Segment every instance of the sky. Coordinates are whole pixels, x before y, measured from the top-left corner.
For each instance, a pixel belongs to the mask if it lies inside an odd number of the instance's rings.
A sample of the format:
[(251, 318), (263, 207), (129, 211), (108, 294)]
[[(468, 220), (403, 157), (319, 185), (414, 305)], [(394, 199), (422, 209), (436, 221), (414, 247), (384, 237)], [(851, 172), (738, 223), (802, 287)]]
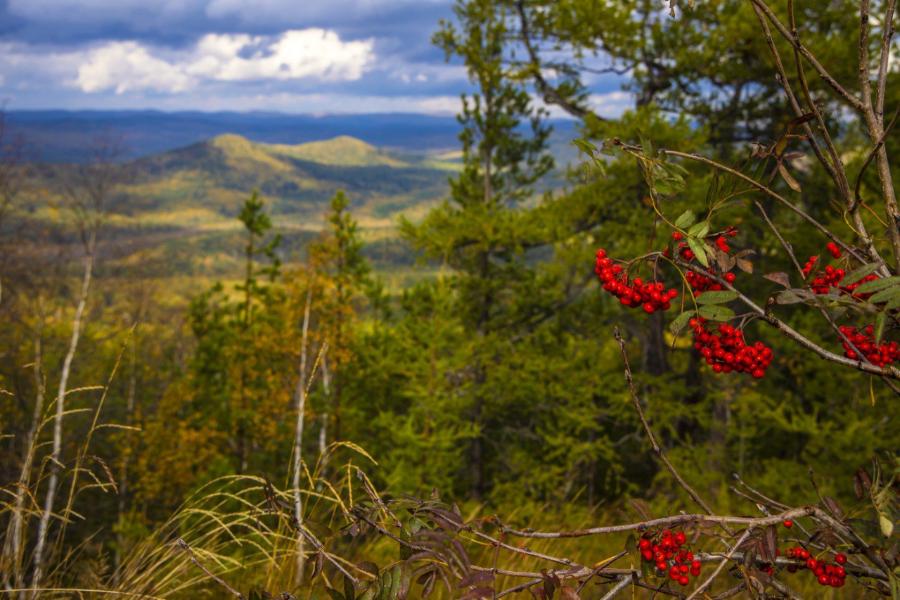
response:
[[(63, 109), (137, 109), (223, 111), (269, 111), (317, 114), (395, 112), (453, 114), (459, 109), (459, 94), (468, 88), (464, 69), (458, 64), (446, 64), (443, 53), (429, 42), (441, 18), (452, 18), (452, 0), (0, 0), (0, 100), (8, 110)], [(594, 103), (600, 112), (614, 117), (632, 102), (614, 76), (593, 81)]]

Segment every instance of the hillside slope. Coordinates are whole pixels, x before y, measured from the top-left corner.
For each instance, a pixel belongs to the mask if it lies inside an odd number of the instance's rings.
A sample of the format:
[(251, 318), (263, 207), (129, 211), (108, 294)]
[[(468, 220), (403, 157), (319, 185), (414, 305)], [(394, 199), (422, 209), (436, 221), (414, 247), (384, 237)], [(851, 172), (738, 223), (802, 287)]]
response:
[(374, 147), (357, 139), (346, 136), (298, 145), (256, 143), (238, 135), (228, 134), (169, 152), (136, 160), (125, 166), (133, 175), (119, 202), (122, 214), (148, 223), (178, 212), (205, 212), (211, 222), (232, 218), (243, 198), (252, 190), (257, 189), (269, 203), (273, 214), (279, 216), (285, 225), (304, 226), (318, 221), (330, 197), (340, 188), (348, 192), (357, 218), (369, 225), (390, 225), (399, 212), (432, 203), (446, 194), (448, 171), (455, 167), (451, 160), (436, 160), (425, 154), (403, 156)]
[[(456, 157), (419, 153), (389, 151), (348, 136), (295, 145), (256, 143), (236, 134), (225, 134), (174, 150), (134, 160), (115, 167), (125, 182), (108, 202), (108, 215), (103, 235), (109, 255), (106, 264), (119, 268), (179, 274), (227, 274), (233, 270), (241, 244), (236, 216), (242, 203), (253, 190), (258, 190), (284, 239), (284, 259), (289, 260), (321, 229), (330, 198), (340, 189), (347, 193), (366, 240), (381, 242), (381, 254), (396, 255), (395, 225), (400, 212), (415, 218), (446, 196), (449, 176), (458, 165)], [(46, 246), (48, 239), (71, 239), (71, 217), (59, 208), (65, 205), (63, 189), (80, 167), (76, 165), (34, 164), (20, 217), (32, 226), (19, 229), (31, 233), (35, 246)]]

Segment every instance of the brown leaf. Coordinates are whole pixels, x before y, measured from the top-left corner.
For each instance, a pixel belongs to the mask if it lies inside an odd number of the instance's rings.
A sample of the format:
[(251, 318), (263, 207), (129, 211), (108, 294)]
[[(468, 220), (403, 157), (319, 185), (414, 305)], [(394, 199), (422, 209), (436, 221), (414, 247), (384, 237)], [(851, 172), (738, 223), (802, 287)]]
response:
[(775, 526), (769, 526), (765, 532), (765, 541), (764, 550), (765, 548), (764, 559), (767, 561), (774, 561), (776, 556), (777, 544), (777, 532)]
[(764, 278), (779, 284), (784, 287), (789, 289), (791, 286), (789, 277), (786, 273), (782, 272), (775, 272), (762, 275)]
[(580, 600), (581, 598), (577, 591), (573, 588), (569, 586), (563, 586), (560, 590), (562, 600)]
[(778, 170), (780, 174), (789, 187), (796, 192), (801, 192), (801, 187), (794, 177), (790, 174), (786, 168), (783, 163), (779, 162), (778, 166)]
[(736, 258), (735, 261), (737, 266), (743, 271), (747, 273), (751, 273), (752, 275), (754, 269), (751, 261), (741, 258)]
[(321, 573), (324, 563), (325, 557), (321, 551), (317, 553), (312, 572), (310, 579), (314, 579)]
[(844, 514), (842, 510), (836, 501), (832, 497), (824, 496), (823, 501), (826, 506), (833, 516), (839, 520), (843, 519)]
[(871, 486), (871, 481), (864, 469), (858, 469), (854, 476), (854, 488), (857, 498), (860, 499), (864, 498)]
[(728, 254), (716, 248), (715, 253), (715, 257), (717, 264), (721, 271), (726, 272), (731, 270), (735, 265), (736, 259)]

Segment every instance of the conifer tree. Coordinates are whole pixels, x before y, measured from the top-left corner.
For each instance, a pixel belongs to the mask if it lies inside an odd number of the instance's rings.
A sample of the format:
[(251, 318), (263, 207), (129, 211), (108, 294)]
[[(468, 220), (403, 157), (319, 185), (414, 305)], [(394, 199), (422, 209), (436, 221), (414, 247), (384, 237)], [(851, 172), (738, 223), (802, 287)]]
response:
[(197, 346), (191, 367), (194, 407), (198, 413), (208, 415), (226, 432), (234, 469), (242, 473), (248, 469), (250, 456), (260, 443), (269, 438), (263, 431), (271, 425), (264, 415), (278, 407), (274, 392), (284, 393), (278, 382), (279, 366), (284, 359), (284, 351), (275, 341), (275, 333), (283, 331), (278, 310), (281, 294), (279, 287), (271, 284), (279, 276), (280, 260), (275, 252), (281, 240), (279, 235), (269, 236), (271, 221), (258, 194), (254, 192), (243, 204), (238, 217), (244, 228), (244, 277), (234, 288), (236, 300), (226, 293), (223, 285), (218, 283), (191, 303), (191, 326), (197, 339)]
[(441, 259), (454, 269), (455, 290), (458, 295), (458, 313), (465, 328), (472, 334), (465, 392), (470, 402), (467, 412), (477, 431), (471, 443), (469, 485), (476, 498), (487, 491), (485, 433), (488, 427), (490, 394), (488, 383), (492, 363), (497, 363), (499, 332), (509, 327), (516, 286), (530, 277), (522, 250), (535, 242), (536, 233), (522, 204), (533, 196), (534, 185), (554, 166), (546, 150), (549, 128), (542, 123), (543, 111), (534, 106), (527, 88), (512, 78), (506, 67), (509, 52), (506, 10), (487, 0), (458, 2), (454, 10), (459, 26), (444, 21), (434, 40), (450, 58), (462, 59), (475, 90), (472, 94), (463, 96), (460, 115), (463, 169), (451, 182), (450, 200), (429, 214), (421, 225), (403, 224), (406, 237), (428, 256)]

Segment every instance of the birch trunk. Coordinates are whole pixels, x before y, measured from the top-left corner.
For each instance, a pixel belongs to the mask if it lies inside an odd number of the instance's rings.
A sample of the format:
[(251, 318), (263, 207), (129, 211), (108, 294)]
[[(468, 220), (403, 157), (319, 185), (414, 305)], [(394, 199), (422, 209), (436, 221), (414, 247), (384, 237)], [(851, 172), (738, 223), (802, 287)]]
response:
[(56, 412), (54, 422), (52, 451), (50, 457), (50, 475), (42, 513), (39, 523), (34, 555), (34, 570), (32, 580), (32, 598), (35, 598), (43, 576), (47, 537), (59, 480), (63, 430), (63, 420), (65, 412), (65, 400), (71, 368), (79, 342), (84, 312), (92, 277), (96, 232), (92, 230), (87, 246), (81, 289), (73, 321), (72, 332), (67, 352), (63, 363), (56, 400)]
[[(302, 497), (300, 491), (302, 468), (302, 452), (307, 384), (306, 379), (308, 352), (308, 336), (312, 291), (311, 285), (307, 291), (303, 318), (301, 340), (299, 372), (294, 394), (297, 416), (293, 454), (293, 475), (294, 513), (297, 525), (302, 527), (303, 517)], [(296, 581), (298, 585), (302, 582), (305, 559), (303, 536), (298, 534), (297, 541), (297, 566)]]
[[(45, 398), (45, 388), (42, 369), (42, 330), (43, 318), (34, 341), (34, 358), (33, 373), (35, 381), (36, 398), (31, 425), (26, 440), (26, 451), (17, 485), (15, 499), (15, 507), (12, 514), (7, 538), (4, 546), (2, 563), (10, 570), (5, 577), (5, 584), (8, 590), (12, 588), (19, 589), (23, 587), (24, 579), (24, 571), (21, 564), (22, 552), (22, 536), (24, 525), (23, 512), (24, 508), (25, 492), (29, 487), (32, 467), (36, 448), (36, 440), (42, 417)], [(10, 587), (10, 576), (14, 582)]]

